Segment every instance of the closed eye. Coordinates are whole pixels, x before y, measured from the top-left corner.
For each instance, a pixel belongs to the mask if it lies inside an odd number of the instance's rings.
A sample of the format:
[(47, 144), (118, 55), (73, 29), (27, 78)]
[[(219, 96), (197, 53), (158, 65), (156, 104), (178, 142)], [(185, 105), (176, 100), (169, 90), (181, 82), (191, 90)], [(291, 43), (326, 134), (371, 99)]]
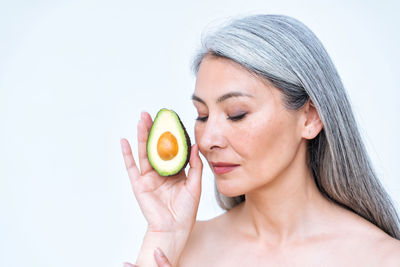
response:
[(196, 120), (199, 121), (205, 122), (207, 120), (208, 116), (204, 116), (206, 117), (197, 117)]
[[(232, 121), (238, 121), (244, 118), (247, 114), (248, 113), (243, 113), (243, 114), (236, 116), (228, 116), (228, 119)], [(196, 120), (198, 121), (205, 122), (208, 118), (208, 116), (203, 116), (205, 117), (197, 117)]]
[(233, 121), (238, 121), (244, 118), (247, 114), (248, 113), (243, 113), (243, 114), (236, 116), (230, 117), (232, 116), (228, 116), (228, 120), (229, 119)]

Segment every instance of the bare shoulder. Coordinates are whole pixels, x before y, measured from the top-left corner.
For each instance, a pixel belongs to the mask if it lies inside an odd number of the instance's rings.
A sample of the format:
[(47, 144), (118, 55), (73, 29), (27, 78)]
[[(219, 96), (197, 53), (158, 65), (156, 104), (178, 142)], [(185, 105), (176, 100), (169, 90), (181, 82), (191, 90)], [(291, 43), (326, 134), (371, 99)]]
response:
[(204, 239), (207, 239), (207, 241), (211, 241), (217, 237), (223, 232), (224, 228), (224, 222), (227, 218), (226, 217), (227, 213), (223, 213), (223, 214), (208, 220), (198, 221), (196, 221), (191, 235), (191, 241), (195, 243), (199, 243), (200, 241), (204, 241)]
[(224, 213), (218, 216), (209, 220), (201, 221), (196, 221), (190, 236), (182, 253), (178, 266), (182, 267), (187, 266), (205, 266), (203, 260), (209, 261), (212, 256), (215, 255), (215, 251), (221, 248), (219, 244), (221, 241), (221, 237), (224, 233), (224, 228), (222, 222), (224, 219)]
[(384, 233), (382, 237), (376, 241), (376, 248), (380, 251), (379, 255), (381, 260), (382, 265), (385, 266), (391, 267), (392, 266), (400, 266), (400, 241)]
[(355, 253), (355, 256), (361, 260), (362, 259), (370, 263), (371, 265), (375, 266), (400, 266), (400, 240), (394, 238), (389, 235), (380, 228), (367, 220), (353, 213), (354, 214), (346, 217), (345, 221), (347, 224), (346, 231), (341, 232), (348, 236), (343, 238), (348, 244), (351, 244), (358, 248), (359, 254)]

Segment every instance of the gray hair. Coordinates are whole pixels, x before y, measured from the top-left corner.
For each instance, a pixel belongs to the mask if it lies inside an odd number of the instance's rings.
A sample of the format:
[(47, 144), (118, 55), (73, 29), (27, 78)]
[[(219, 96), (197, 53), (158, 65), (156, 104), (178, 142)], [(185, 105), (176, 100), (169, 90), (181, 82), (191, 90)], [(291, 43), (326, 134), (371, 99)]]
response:
[[(371, 222), (396, 239), (400, 239), (400, 223), (398, 215), (389, 196), (377, 178), (361, 138), (346, 92), (339, 76), (331, 60), (322, 44), (312, 31), (296, 19), (280, 15), (254, 15), (234, 20), (212, 33), (203, 37), (202, 47), (195, 57), (193, 64), (193, 71), (197, 74), (202, 59), (208, 55), (230, 59), (238, 63), (256, 75), (271, 82), (283, 92), (286, 108), (294, 110), (299, 109), (310, 99), (316, 108), (324, 127), (317, 137), (308, 142), (308, 165), (311, 170), (317, 186), (321, 193), (330, 200), (356, 213)], [(219, 192), (215, 183), (215, 193), (219, 206), (227, 211), (245, 200), (245, 195), (234, 197), (226, 197)]]

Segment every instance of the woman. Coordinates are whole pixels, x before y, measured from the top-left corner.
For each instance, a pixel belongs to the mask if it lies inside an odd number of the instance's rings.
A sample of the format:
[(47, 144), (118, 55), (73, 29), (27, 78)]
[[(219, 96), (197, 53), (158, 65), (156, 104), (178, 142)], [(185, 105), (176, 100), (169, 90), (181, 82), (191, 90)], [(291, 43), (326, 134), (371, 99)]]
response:
[[(307, 27), (293, 18), (275, 15), (257, 15), (235, 20), (205, 38), (203, 45), (194, 62), (194, 68), (197, 78), (192, 100), (198, 112), (195, 130), (196, 143), (192, 148), (188, 177), (183, 172), (172, 178), (159, 177), (147, 161), (145, 145), (152, 121), (148, 113), (143, 113), (138, 128), (140, 173), (136, 166), (128, 143), (124, 138), (121, 142), (125, 161), (135, 195), (148, 222), (148, 228), (137, 263), (140, 266), (157, 266), (152, 255), (156, 246), (165, 252), (164, 263), (156, 256), (158, 266), (400, 266), (400, 238), (399, 219), (395, 209), (375, 174), (364, 147), (344, 89), (336, 70), (321, 43)], [(202, 163), (197, 151), (203, 154), (215, 175), (216, 194), (219, 205), (228, 211), (209, 221), (195, 221), (201, 190)]]

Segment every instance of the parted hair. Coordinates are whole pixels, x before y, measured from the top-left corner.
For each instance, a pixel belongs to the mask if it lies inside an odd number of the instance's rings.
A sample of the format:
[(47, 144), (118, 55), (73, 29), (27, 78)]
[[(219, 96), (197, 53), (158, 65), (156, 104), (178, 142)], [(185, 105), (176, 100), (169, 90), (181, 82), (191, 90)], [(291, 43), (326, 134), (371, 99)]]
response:
[[(371, 222), (396, 239), (400, 239), (400, 223), (398, 215), (392, 201), (380, 182), (374, 170), (365, 148), (344, 87), (336, 69), (321, 42), (309, 28), (299, 21), (291, 17), (280, 15), (254, 15), (235, 19), (215, 30), (203, 35), (201, 47), (194, 58), (192, 67), (196, 75), (202, 60), (207, 55), (229, 59), (241, 65), (262, 79), (266, 79), (282, 91), (286, 108), (296, 110), (300, 108), (309, 100), (313, 103), (323, 124), (323, 130), (313, 139), (308, 141), (307, 162), (317, 186), (321, 193), (330, 200), (354, 212)], [(226, 197), (219, 192), (215, 182), (214, 186), (217, 202), (222, 209), (229, 210), (245, 200), (245, 195), (233, 197)]]

